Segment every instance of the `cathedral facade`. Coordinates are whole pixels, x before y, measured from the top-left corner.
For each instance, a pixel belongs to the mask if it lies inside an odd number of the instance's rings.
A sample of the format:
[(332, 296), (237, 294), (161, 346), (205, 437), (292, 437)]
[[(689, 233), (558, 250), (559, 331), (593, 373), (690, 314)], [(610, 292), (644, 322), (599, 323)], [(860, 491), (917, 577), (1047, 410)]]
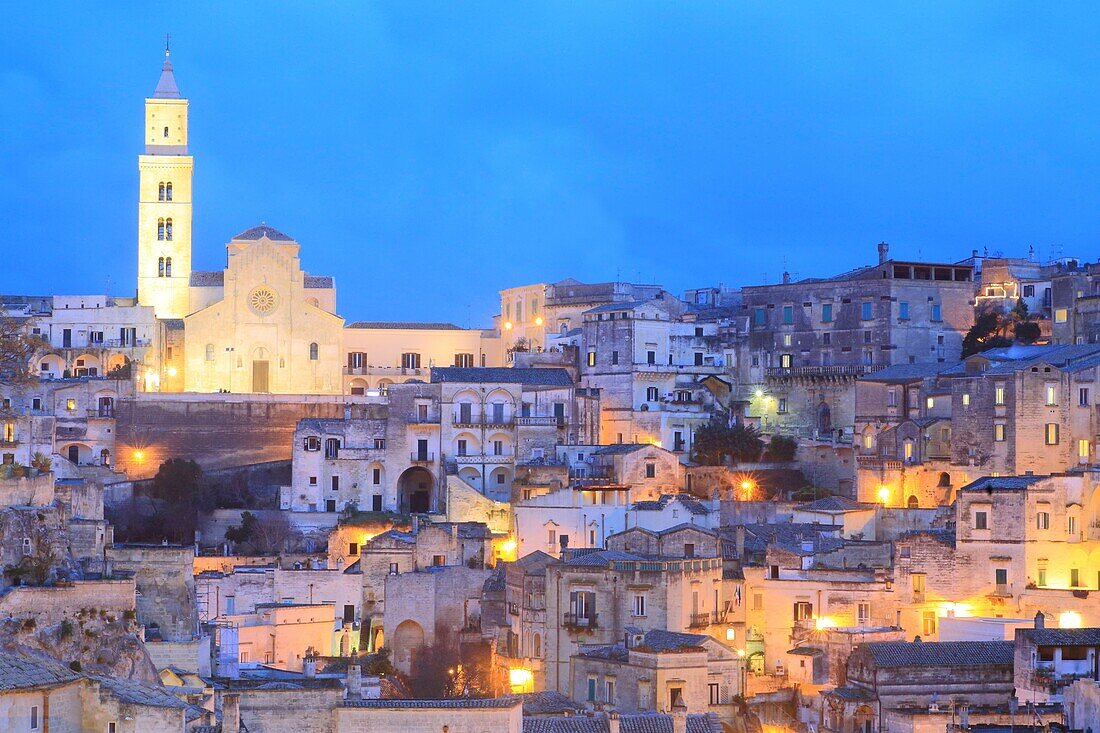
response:
[(165, 391), (336, 394), (343, 393), (342, 318), (335, 314), (335, 290), (333, 277), (308, 275), (300, 267), (298, 242), (265, 223), (235, 235), (227, 245), (227, 267), (220, 271), (197, 271), (192, 269), (192, 185), (193, 159), (188, 152), (188, 102), (179, 92), (170, 59), (166, 56), (155, 92), (145, 103), (145, 150), (139, 159), (138, 250), (138, 303), (152, 307), (163, 345), (157, 352), (160, 364), (149, 370), (157, 387)]

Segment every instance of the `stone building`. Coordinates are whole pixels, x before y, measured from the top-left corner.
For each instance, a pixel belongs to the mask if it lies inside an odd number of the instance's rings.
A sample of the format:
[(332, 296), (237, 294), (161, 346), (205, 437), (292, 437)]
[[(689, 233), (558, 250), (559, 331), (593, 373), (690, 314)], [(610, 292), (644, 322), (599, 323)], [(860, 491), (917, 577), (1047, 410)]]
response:
[(1047, 628), (1044, 614), (1037, 613), (1034, 628), (1019, 628), (1015, 630), (1014, 647), (1014, 682), (1017, 698), (1024, 703), (1064, 702), (1066, 688), (1078, 681), (1095, 684), (1100, 683), (1100, 628)]
[[(495, 656), (501, 673), (511, 676), (513, 670), (522, 670), (530, 675), (527, 691), (546, 689), (545, 671), (547, 622), (546, 599), (546, 567), (558, 559), (546, 552), (536, 551), (522, 556), (514, 562), (504, 565), (505, 593), (504, 601), (508, 619), (508, 627), (497, 643)], [(520, 673), (519, 677), (525, 679), (528, 675)]]
[(573, 700), (626, 713), (653, 711), (670, 712), (677, 700), (681, 700), (689, 713), (715, 713), (721, 718), (728, 718), (727, 709), (733, 697), (743, 694), (744, 662), (733, 649), (710, 636), (657, 630), (643, 631), (639, 628), (627, 629), (624, 640), (614, 644), (585, 646), (570, 659), (571, 696)]
[(466, 635), (477, 639), (481, 638), (481, 618), (480, 605), (484, 583), (491, 574), (490, 570), (451, 565), (427, 567), (416, 571), (388, 575), (385, 580), (385, 598), (401, 600), (397, 603), (387, 603), (384, 612), (384, 636), (386, 645), (394, 651), (393, 664), (401, 673), (408, 674), (421, 647), (437, 645), (449, 647), (458, 646)]
[(1024, 472), (1053, 473), (1095, 463), (1096, 436), (1100, 430), (1093, 404), (1100, 352), (1094, 344), (1060, 346), (1018, 346), (994, 349), (945, 365), (905, 365), (890, 367), (859, 381), (856, 392), (858, 443), (857, 489), (860, 500), (882, 502), (890, 506), (926, 507), (950, 504), (958, 487), (983, 474), (1010, 475)]
[(749, 335), (746, 355), (748, 379), (741, 385), (749, 402), (748, 415), (768, 425), (810, 436), (851, 435), (856, 417), (852, 412), (855, 380), (888, 365), (946, 361), (958, 358), (963, 336), (973, 323), (974, 282), (971, 265), (890, 260), (886, 243), (881, 243), (878, 263), (828, 278), (812, 278), (792, 282), (786, 273), (781, 284), (742, 287), (743, 307), (749, 315)]
[(719, 537), (712, 531), (690, 525), (683, 525), (658, 534), (642, 530), (628, 530), (608, 538), (606, 550), (580, 550), (563, 553), (563, 559), (546, 567), (546, 688), (569, 693), (568, 659), (585, 644), (612, 644), (622, 639), (628, 625), (675, 631), (697, 631), (726, 639), (740, 601), (740, 592), (724, 582)]
[(832, 733), (857, 733), (870, 730), (885, 730), (888, 720), (912, 717), (914, 710), (919, 715), (939, 713), (939, 705), (1002, 706), (1006, 708), (1013, 693), (1013, 643), (1005, 641), (971, 642), (911, 642), (894, 641), (865, 643), (857, 647), (848, 660), (845, 685), (824, 692), (824, 706), (820, 729)]
[(555, 455), (557, 446), (591, 442), (597, 429), (598, 400), (578, 391), (567, 371), (559, 368), (447, 368), (432, 368), (431, 382), (394, 385), (373, 404), (347, 409), (344, 420), (308, 420), (300, 422), (294, 438), (292, 486), (283, 489), (283, 508), (299, 511), (342, 511), (352, 503), (362, 510), (415, 512), (444, 512), (449, 481), (461, 481), (489, 499), (500, 502), (510, 502), (517, 463), (536, 461)]

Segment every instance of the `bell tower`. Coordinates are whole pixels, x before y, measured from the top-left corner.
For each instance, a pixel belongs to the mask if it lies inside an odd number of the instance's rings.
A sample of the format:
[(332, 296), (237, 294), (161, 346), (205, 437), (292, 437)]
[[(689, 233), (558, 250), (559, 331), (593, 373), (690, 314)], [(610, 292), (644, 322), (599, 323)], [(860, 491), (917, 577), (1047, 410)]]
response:
[(191, 269), (192, 191), (193, 158), (188, 153), (188, 99), (182, 98), (174, 77), (167, 43), (162, 72), (153, 95), (145, 100), (144, 153), (139, 158), (138, 255), (138, 303), (153, 307), (157, 319), (185, 317), (189, 311), (189, 284)]

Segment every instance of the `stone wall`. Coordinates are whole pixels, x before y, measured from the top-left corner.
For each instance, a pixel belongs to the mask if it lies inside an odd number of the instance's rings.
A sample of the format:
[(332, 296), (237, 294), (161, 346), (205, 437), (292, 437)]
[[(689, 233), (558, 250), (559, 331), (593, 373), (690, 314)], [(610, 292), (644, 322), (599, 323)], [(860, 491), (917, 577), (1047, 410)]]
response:
[[(336, 684), (330, 687), (299, 689), (265, 689), (233, 690), (240, 693), (240, 718), (242, 725), (251, 733), (334, 733), (335, 728), (333, 711), (339, 706), (343, 695), (342, 689)], [(288, 719), (288, 711), (293, 711), (293, 719)]]
[(196, 460), (206, 471), (250, 464), (290, 460), (294, 430), (299, 420), (307, 417), (330, 418), (344, 417), (344, 398), (336, 396), (210, 394), (160, 394), (142, 393), (133, 398), (120, 398), (116, 408), (117, 442), (115, 467), (138, 479), (152, 477), (163, 460), (175, 457)]
[(110, 613), (120, 617), (126, 612), (135, 610), (135, 583), (128, 580), (106, 580), (76, 581), (63, 585), (40, 587), (25, 586), (8, 588), (0, 597), (0, 617), (26, 616), (34, 618), (39, 625), (54, 624), (73, 617), (80, 609), (93, 609)]
[(518, 703), (506, 708), (486, 707), (460, 707), (453, 705), (441, 705), (437, 707), (381, 707), (373, 705), (369, 707), (342, 706), (335, 710), (336, 733), (356, 733), (360, 731), (447, 731), (451, 733), (483, 733), (490, 730), (496, 733), (521, 733), (523, 720), (522, 705)]
[(38, 476), (0, 479), (0, 507), (23, 506), (42, 506), (49, 505), (54, 500), (54, 473), (45, 473)]
[(107, 549), (107, 556), (114, 564), (115, 569), (133, 573), (139, 595), (137, 603), (138, 620), (146, 626), (157, 624), (163, 639), (169, 641), (186, 641), (194, 638), (198, 630), (198, 619), (195, 601), (195, 589), (193, 573), (194, 553), (193, 546), (117, 545)]
[(211, 673), (211, 636), (205, 635), (196, 639), (184, 642), (150, 641), (145, 642), (146, 651), (158, 670), (173, 667), (208, 677)]

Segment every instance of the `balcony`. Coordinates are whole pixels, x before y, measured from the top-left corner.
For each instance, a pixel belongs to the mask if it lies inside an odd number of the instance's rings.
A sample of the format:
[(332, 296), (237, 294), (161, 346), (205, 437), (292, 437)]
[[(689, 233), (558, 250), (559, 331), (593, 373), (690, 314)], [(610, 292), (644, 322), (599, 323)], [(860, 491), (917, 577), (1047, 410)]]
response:
[(515, 455), (509, 454), (503, 454), (499, 455), (493, 454), (486, 454), (484, 455), (456, 455), (453, 457), (456, 464), (461, 465), (503, 464), (510, 464), (513, 460)]
[(519, 416), (515, 418), (515, 425), (523, 427), (527, 426), (532, 427), (564, 427), (567, 419), (563, 416)]
[(87, 417), (90, 419), (115, 419), (115, 412), (113, 407), (102, 407), (100, 408), (87, 410)]
[(883, 369), (885, 365), (878, 364), (874, 365), (832, 365), (789, 367), (765, 367), (765, 376), (771, 378), (787, 378), (798, 377), (811, 378), (844, 377), (857, 377), (867, 375)]
[(563, 618), (562, 627), (569, 629), (577, 629), (584, 630), (597, 628), (597, 614), (594, 612), (588, 612), (587, 614), (565, 613)]
[(151, 345), (151, 339), (106, 339), (102, 345), (108, 348), (128, 348), (147, 347)]
[(437, 411), (429, 410), (425, 413), (414, 413), (408, 416), (407, 420), (408, 424), (440, 424), (440, 415)]
[(455, 427), (507, 427), (512, 425), (515, 420), (514, 416), (509, 414), (495, 415), (464, 415), (461, 413), (455, 413), (453, 423)]
[(412, 452), (410, 456), (410, 462), (414, 464), (427, 464), (434, 463), (435, 458), (433, 452)]
[(693, 613), (690, 615), (689, 628), (704, 628), (710, 625), (710, 614), (705, 612), (703, 613)]

